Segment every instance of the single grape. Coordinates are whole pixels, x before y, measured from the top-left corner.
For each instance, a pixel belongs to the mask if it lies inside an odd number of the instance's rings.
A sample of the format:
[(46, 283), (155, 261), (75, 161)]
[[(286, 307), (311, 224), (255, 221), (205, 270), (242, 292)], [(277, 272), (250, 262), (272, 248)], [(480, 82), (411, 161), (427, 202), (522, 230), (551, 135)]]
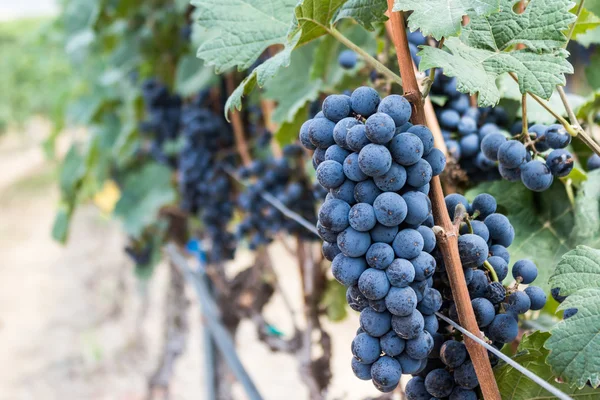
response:
[(491, 133), (493, 134), (486, 135), (481, 141), (480, 149), (485, 156), (489, 159), (494, 161), (498, 161), (498, 152), (500, 148), (503, 144), (507, 142), (506, 138), (503, 134), (499, 133)]
[(375, 177), (383, 175), (388, 172), (392, 164), (392, 158), (390, 152), (385, 146), (376, 144), (368, 144), (360, 151), (358, 159), (359, 166), (363, 173), (371, 177)]
[(338, 232), (335, 232), (329, 229), (324, 227), (319, 221), (316, 226), (318, 233), (322, 240), (326, 242), (335, 243), (337, 247), (337, 240)]
[(350, 103), (347, 96), (343, 95), (329, 95), (324, 99), (322, 106), (322, 110), (326, 118), (333, 122), (337, 122), (349, 116), (351, 110)]
[(531, 303), (531, 310), (538, 310), (542, 309), (545, 305), (546, 301), (546, 295), (543, 290), (539, 287), (535, 286), (529, 286), (525, 289), (525, 293), (529, 296)]
[(404, 221), (407, 224), (417, 226), (425, 222), (431, 214), (432, 210), (431, 202), (428, 196), (422, 192), (414, 191), (410, 191), (402, 195), (407, 207), (407, 212)]
[(467, 158), (476, 156), (475, 155), (479, 152), (480, 148), (480, 137), (476, 134), (470, 134), (460, 138), (459, 142), (461, 149), (462, 156)]
[(338, 62), (342, 68), (347, 69), (352, 69), (356, 66), (357, 62), (357, 55), (354, 51), (346, 49), (341, 52), (340, 53), (338, 57)]
[(518, 324), (516, 319), (512, 315), (508, 314), (497, 314), (494, 318), (491, 324), (487, 328), (488, 336), (491, 340), (503, 343), (508, 343), (513, 341), (517, 337), (518, 331)]
[(350, 153), (350, 152), (344, 149), (336, 144), (331, 146), (326, 150), (325, 155), (325, 160), (332, 160), (337, 162), (341, 164), (343, 164), (346, 158)]
[(366, 135), (366, 128), (364, 124), (360, 124), (351, 127), (348, 131), (346, 137), (346, 144), (349, 149), (358, 152), (367, 145), (371, 143)]
[[(436, 315), (427, 315), (425, 316), (424, 317), (424, 329), (430, 333), (434, 339), (434, 348), (435, 350), (436, 341), (437, 341), (440, 336), (443, 342), (443, 336), (439, 335), (436, 334), (439, 328), (439, 323)], [(438, 344), (441, 346), (441, 343)], [(430, 356), (431, 358), (431, 354), (430, 352)]]
[(366, 254), (367, 251), (371, 244), (371, 239), (369, 233), (357, 231), (350, 227), (348, 227), (339, 234), (337, 238), (337, 244), (343, 254), (349, 257), (360, 257)]
[(368, 300), (360, 291), (357, 285), (348, 287), (346, 294), (346, 299), (349, 306), (355, 311), (359, 312), (368, 307)]
[(431, 131), (426, 126), (422, 125), (415, 125), (408, 129), (408, 132), (414, 134), (419, 137), (419, 138), (423, 144), (423, 155), (428, 155), (430, 151), (434, 148), (434, 144), (433, 135)]
[(449, 396), (454, 388), (454, 381), (453, 377), (449, 372), (444, 369), (436, 369), (428, 373), (425, 379), (425, 386), (428, 393), (437, 398), (443, 398)]
[(356, 360), (363, 364), (372, 364), (379, 358), (381, 351), (379, 339), (371, 336), (366, 333), (361, 333), (356, 336), (353, 340), (351, 346), (351, 350), (353, 355)]
[(396, 226), (388, 227), (381, 224), (377, 224), (374, 228), (369, 231), (372, 241), (375, 242), (392, 243), (398, 232), (398, 227)]
[(324, 241), (322, 245), (322, 253), (325, 258), (330, 261), (333, 261), (337, 255), (341, 253), (341, 250), (338, 248), (336, 243)]
[(313, 156), (313, 165), (315, 169), (324, 161), (325, 161), (325, 157), (326, 149), (320, 148), (318, 148), (314, 151)]
[(488, 228), (490, 234), (490, 238), (494, 244), (499, 244), (505, 247), (509, 247), (514, 238), (514, 229), (510, 223), (507, 217), (501, 214), (495, 213), (485, 218), (484, 222)]
[(513, 266), (512, 271), (513, 278), (520, 283), (527, 284), (531, 283), (537, 278), (538, 272), (536, 265), (532, 261), (525, 259), (517, 261)]
[(354, 205), (356, 202), (354, 198), (355, 183), (351, 180), (347, 179), (338, 187), (330, 190), (330, 194), (334, 199), (338, 199), (344, 201), (350, 205)]
[(422, 157), (424, 153), (424, 148), (423, 143), (418, 136), (408, 132), (398, 134), (392, 139), (389, 145), (389, 150), (394, 161), (399, 164), (405, 166), (409, 166), (418, 162)]
[(349, 223), (352, 228), (358, 231), (363, 232), (367, 232), (371, 230), (376, 224), (376, 219), (374, 210), (372, 205), (365, 203), (357, 203), (350, 209), (349, 216)]
[(400, 337), (407, 340), (417, 338), (424, 328), (424, 320), (422, 315), (417, 309), (411, 314), (405, 317), (397, 316), (393, 316), (391, 322), (392, 327), (395, 333)]
[(317, 147), (310, 141), (309, 128), (313, 120), (311, 119), (310, 119), (305, 122), (302, 125), (300, 129), (299, 139), (303, 146), (309, 150), (315, 150)]
[(403, 125), (408, 122), (411, 116), (412, 112), (410, 103), (402, 96), (398, 95), (390, 95), (382, 99), (378, 107), (378, 112), (388, 114), (394, 121), (396, 127), (399, 127)]
[(385, 113), (378, 112), (370, 116), (365, 123), (366, 133), (367, 138), (373, 143), (382, 145), (387, 143), (394, 137), (396, 126), (392, 117)]
[(498, 244), (493, 244), (495, 245), (490, 246), (489, 251), (490, 256), (498, 256), (502, 258), (508, 263), (510, 262), (510, 255), (507, 249), (503, 246)]
[(402, 317), (410, 315), (416, 309), (417, 301), (417, 295), (411, 287), (391, 287), (385, 299), (385, 303), (389, 312), (395, 315), (402, 316)]
[(386, 226), (397, 226), (405, 220), (407, 213), (407, 205), (404, 199), (396, 193), (390, 192), (386, 192), (379, 195), (375, 200), (372, 207), (374, 208), (376, 217), (379, 223)]
[(333, 189), (339, 187), (345, 180), (345, 176), (343, 170), (343, 166), (338, 162), (331, 160), (326, 160), (321, 163), (318, 167), (316, 171), (316, 175), (317, 179), (322, 186), (327, 189)]
[(440, 114), (439, 121), (442, 127), (449, 130), (454, 130), (457, 128), (461, 118), (460, 114), (456, 111), (452, 109), (444, 109)]
[(349, 226), (348, 218), (348, 214), (350, 210), (350, 206), (346, 202), (336, 199), (332, 199), (324, 202), (320, 208), (318, 214), (321, 225), (327, 229), (329, 229), (334, 232), (341, 232)]
[(433, 148), (429, 154), (425, 158), (431, 167), (432, 171), (432, 175), (435, 176), (439, 175), (444, 170), (446, 163), (446, 158), (443, 152), (437, 148)]
[(363, 273), (367, 268), (367, 264), (363, 257), (348, 257), (343, 254), (338, 254), (334, 259), (331, 267), (334, 278), (343, 285), (347, 287), (355, 285), (359, 282), (359, 279)]
[(381, 100), (377, 91), (370, 87), (363, 86), (358, 88), (353, 92), (351, 96), (351, 100), (352, 110), (356, 113), (364, 117), (368, 117), (376, 112), (378, 106)]
[(425, 252), (421, 252), (415, 259), (410, 260), (412, 264), (415, 269), (415, 281), (423, 281), (432, 276), (435, 271), (436, 267), (436, 262), (434, 258), (430, 254)]
[(312, 144), (317, 147), (322, 149), (326, 149), (335, 143), (333, 139), (333, 131), (335, 127), (335, 123), (325, 118), (315, 118), (309, 126), (309, 138)]
[(503, 281), (505, 279), (508, 274), (508, 263), (502, 258), (498, 256), (492, 256), (487, 259), (489, 263), (493, 268), (497, 275), (499, 281)]
[(452, 369), (456, 368), (463, 364), (467, 359), (468, 354), (465, 345), (461, 342), (454, 340), (449, 340), (444, 342), (440, 349), (440, 358), (445, 365)]
[(407, 183), (413, 187), (420, 187), (427, 184), (431, 179), (433, 175), (431, 166), (426, 160), (422, 159), (410, 166), (406, 167), (407, 179)]
[(526, 161), (527, 151), (524, 145), (520, 142), (516, 140), (509, 140), (501, 145), (498, 151), (498, 160), (504, 167), (509, 168), (516, 168), (522, 165)]
[(358, 379), (365, 380), (371, 380), (371, 368), (372, 364), (366, 364), (362, 363), (355, 358), (352, 358), (351, 365), (352, 370), (355, 375)]
[(392, 244), (393, 249), (397, 257), (405, 259), (412, 259), (419, 256), (424, 247), (424, 239), (418, 231), (413, 229), (404, 229), (399, 231)]
[(390, 290), (390, 283), (384, 271), (371, 268), (369, 268), (362, 273), (358, 280), (358, 286), (361, 292), (366, 297), (371, 300), (375, 300), (384, 299)]
[(520, 167), (514, 168), (509, 168), (505, 167), (502, 163), (498, 167), (499, 172), (502, 178), (510, 182), (516, 182), (521, 180), (521, 169)]
[(424, 241), (424, 243), (423, 250), (429, 253), (431, 253), (434, 249), (436, 245), (436, 237), (432, 229), (426, 226), (421, 225), (417, 229), (417, 230), (421, 235)]
[(355, 182), (360, 182), (369, 179), (367, 175), (363, 173), (359, 166), (358, 159), (358, 153), (351, 153), (345, 158), (343, 165), (343, 170), (346, 177), (351, 180)]
[(476, 388), (479, 384), (475, 370), (472, 362), (469, 360), (464, 363), (454, 370), (454, 379), (456, 384), (461, 387), (468, 389), (472, 389)]
[(426, 359), (433, 347), (433, 339), (430, 333), (424, 330), (419, 333), (417, 337), (406, 341), (406, 350), (407, 355), (414, 359), (421, 360)]
[[(388, 311), (382, 312), (377, 312), (370, 308), (366, 308), (361, 311), (359, 319), (361, 328), (368, 334), (373, 337), (378, 338), (386, 334), (390, 330), (391, 326), (391, 315)], [(378, 348), (379, 346), (379, 340), (378, 342)]]
[(466, 115), (461, 118), (457, 127), (458, 132), (462, 136), (464, 136), (478, 132), (477, 131), (477, 123), (475, 119), (469, 116)]
[(434, 315), (435, 312), (439, 311), (442, 305), (442, 297), (439, 291), (433, 288), (427, 287), (424, 292), (422, 300), (418, 303), (417, 309), (425, 316), (429, 316)]
[(571, 137), (564, 127), (559, 124), (553, 124), (548, 127), (545, 134), (547, 144), (550, 148), (557, 149), (564, 148), (569, 145), (571, 141)]
[(399, 381), (402, 372), (400, 363), (392, 357), (388, 356), (382, 356), (371, 366), (371, 375), (374, 384), (378, 387), (380, 386), (385, 388), (397, 385)]
[(386, 270), (386, 274), (391, 285), (395, 287), (406, 287), (410, 285), (414, 280), (415, 274), (415, 270), (411, 262), (404, 259), (396, 258), (390, 265)]
[(460, 387), (456, 386), (453, 390), (448, 399), (449, 400), (477, 400), (478, 398), (476, 393), (472, 390), (467, 389)]
[(549, 167), (543, 162), (539, 160), (534, 160), (527, 163), (521, 167), (521, 179), (524, 185), (529, 189), (533, 191), (539, 192), (547, 190), (552, 185), (553, 177)]
[(557, 177), (564, 177), (568, 175), (572, 170), (574, 166), (574, 162), (573, 157), (569, 151), (562, 149), (558, 149), (552, 151), (548, 156), (546, 160), (546, 164), (550, 170), (553, 175)]
[(420, 377), (413, 377), (407, 384), (405, 389), (405, 393), (408, 400), (431, 400), (431, 395), (427, 391), (424, 383), (424, 379)]
[(401, 338), (392, 330), (380, 338), (380, 346), (383, 352), (389, 356), (394, 357), (400, 355), (404, 351), (405, 347), (405, 340)]
[(366, 254), (366, 260), (370, 267), (380, 269), (385, 269), (391, 264), (394, 259), (394, 251), (390, 245), (385, 243), (373, 243), (370, 247)]
[(356, 201), (366, 203), (373, 205), (376, 199), (382, 192), (375, 184), (372, 179), (370, 179), (363, 181), (356, 184), (354, 192), (354, 196)]
[(479, 213), (478, 219), (479, 218), (484, 220), (487, 216), (496, 212), (497, 204), (496, 200), (492, 195), (485, 193), (481, 193), (475, 197), (473, 201), (471, 206), (473, 213)]
[(588, 171), (592, 171), (598, 169), (600, 169), (600, 157), (598, 154), (594, 154), (587, 160), (587, 164), (586, 164)]
[(499, 282), (491, 282), (486, 289), (485, 297), (489, 300), (494, 304), (498, 304), (504, 301), (506, 294), (506, 290), (503, 285)]
[(379, 189), (383, 191), (397, 192), (403, 188), (406, 182), (407, 175), (404, 167), (400, 165), (393, 161), (390, 168), (385, 174), (373, 178), (374, 182)]
[(523, 314), (529, 310), (531, 306), (531, 302), (527, 294), (520, 291), (516, 291), (511, 294), (507, 297), (507, 305), (506, 310), (519, 314)]
[(471, 281), (469, 282), (468, 287), (469, 292), (472, 299), (482, 297), (485, 295), (489, 283), (488, 279), (486, 275), (483, 271), (479, 270), (473, 270)]
[(476, 298), (471, 301), (475, 315), (476, 320), (479, 327), (482, 328), (487, 327), (493, 320), (495, 316), (495, 312), (494, 305), (488, 300), (484, 298)]
[(458, 240), (458, 245), (461, 261), (463, 268), (472, 267), (476, 267), (482, 264), (487, 258), (489, 249), (485, 240), (478, 236), (473, 234), (466, 234), (460, 236)]

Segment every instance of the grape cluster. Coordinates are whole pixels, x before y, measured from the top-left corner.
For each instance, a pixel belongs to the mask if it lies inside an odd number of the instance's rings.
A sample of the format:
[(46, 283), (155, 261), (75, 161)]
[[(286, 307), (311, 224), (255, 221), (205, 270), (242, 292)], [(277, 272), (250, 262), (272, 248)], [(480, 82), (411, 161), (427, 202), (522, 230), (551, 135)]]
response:
[(224, 168), (235, 161), (231, 154), (219, 159), (220, 152), (230, 149), (234, 142), (233, 135), (228, 125), (221, 116), (214, 113), (203, 104), (203, 95), (199, 97), (183, 109), (181, 121), (182, 133), (184, 140), (179, 159), (179, 182), (181, 197), (181, 208), (186, 211), (198, 215), (203, 224), (204, 232), (211, 244), (207, 255), (209, 262), (217, 262), (233, 258), (236, 245), (235, 236), (226, 229), (234, 214), (235, 199), (233, 193), (234, 188)]
[(314, 151), (313, 158), (318, 183), (330, 191), (319, 211), (317, 228), (323, 240), (323, 254), (332, 264), (332, 275), (347, 288), (347, 300), (351, 308), (360, 312), (360, 328), (352, 343), (352, 369), (358, 378), (372, 381), (379, 390), (388, 392), (396, 388), (402, 373), (415, 373), (426, 364), (426, 358), (434, 344), (432, 335), (438, 327), (434, 313), (442, 306), (442, 295), (432, 287), (436, 263), (431, 253), (436, 245), (430, 201), (428, 197), (430, 179), (444, 170), (445, 158), (442, 152), (433, 147), (433, 135), (426, 126), (410, 124), (411, 106), (403, 96), (392, 95), (382, 99), (374, 89), (361, 86), (350, 95), (331, 95), (324, 100), (322, 111), (302, 125), (299, 138), (305, 147)]
[(495, 164), (497, 162), (500, 175), (508, 181), (521, 181), (530, 190), (539, 192), (549, 189), (555, 177), (566, 177), (574, 167), (574, 160), (572, 154), (564, 148), (571, 143), (571, 137), (561, 124), (547, 126), (536, 124), (528, 128), (527, 132), (524, 132), (508, 140), (504, 134), (497, 132), (487, 135), (481, 142), (481, 151), (486, 158)]
[(156, 161), (175, 169), (177, 165), (177, 158), (176, 154), (169, 154), (165, 148), (167, 144), (176, 140), (179, 134), (182, 115), (182, 100), (180, 96), (176, 94), (171, 94), (166, 86), (155, 79), (146, 79), (142, 85), (142, 96), (148, 118), (140, 123), (139, 127), (141, 132), (152, 139), (150, 143), (149, 153)]
[(297, 235), (307, 240), (313, 240), (314, 236), (298, 223), (286, 217), (276, 208), (260, 195), (265, 192), (271, 194), (286, 206), (307, 220), (314, 222), (316, 218), (315, 211), (315, 197), (308, 179), (297, 172), (302, 168), (302, 157), (304, 153), (302, 147), (296, 144), (284, 146), (282, 158), (270, 158), (266, 160), (254, 160), (250, 166), (238, 168), (238, 175), (244, 179), (250, 179), (252, 183), (245, 192), (239, 194), (237, 203), (240, 209), (247, 213), (238, 226), (238, 240), (244, 237), (248, 239), (250, 249), (255, 249), (272, 241), (275, 234), (281, 232)]
[[(446, 197), (446, 204), (449, 214), (456, 222), (463, 221), (460, 226), (459, 252), (472, 305), (477, 323), (493, 346), (499, 349), (516, 338), (518, 333), (518, 316), (530, 310), (539, 310), (545, 306), (546, 296), (541, 288), (530, 285), (536, 279), (538, 272), (534, 263), (526, 259), (517, 261), (511, 269), (515, 284), (506, 288), (501, 282), (508, 276), (510, 257), (507, 249), (513, 241), (514, 229), (506, 217), (496, 212), (496, 201), (490, 194), (479, 194), (470, 204), (462, 195), (453, 194)], [(408, 400), (427, 400), (431, 398), (468, 399), (478, 399), (477, 388), (479, 384), (471, 361), (464, 345), (451, 326), (442, 321), (438, 321), (438, 329), (433, 333), (434, 345), (427, 364), (407, 385), (406, 392)], [(441, 255), (436, 251), (437, 269), (434, 275), (434, 287), (442, 294), (443, 302), (440, 312), (458, 323), (458, 315)], [(519, 285), (529, 285), (523, 292), (519, 290)], [(498, 361), (490, 354), (492, 364)]]

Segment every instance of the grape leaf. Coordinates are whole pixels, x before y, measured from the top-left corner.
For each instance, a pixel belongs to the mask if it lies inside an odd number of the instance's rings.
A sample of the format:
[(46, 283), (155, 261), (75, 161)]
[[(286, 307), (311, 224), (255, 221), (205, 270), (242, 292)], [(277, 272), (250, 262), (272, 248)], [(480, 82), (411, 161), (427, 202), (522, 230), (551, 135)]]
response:
[(294, 14), (295, 16), (294, 27), (291, 33), (292, 35), (301, 30), (300, 38), (298, 45), (304, 44), (319, 37), (328, 33), (332, 21), (338, 10), (345, 2), (345, 0), (303, 0), (296, 6)]
[(185, 97), (192, 95), (209, 86), (215, 83), (217, 77), (212, 68), (205, 67), (203, 62), (199, 59), (190, 55), (186, 55), (178, 62), (175, 78), (175, 91)]
[(310, 103), (306, 103), (301, 109), (299, 109), (296, 113), (292, 121), (282, 123), (279, 128), (275, 134), (276, 141), (282, 146), (292, 143), (297, 140), (301, 125), (308, 119)]
[(600, 27), (597, 27), (577, 36), (576, 41), (580, 44), (585, 47), (589, 47), (594, 44), (599, 44), (600, 42)]
[(586, 100), (576, 111), (578, 118), (586, 120), (590, 115), (596, 113), (600, 108), (600, 91), (596, 91), (586, 98)]
[(265, 49), (271, 45), (286, 43), (290, 17), (297, 0), (195, 0), (191, 2), (196, 8), (195, 16), (199, 24), (210, 31), (220, 32), (199, 46), (197, 56), (205, 61), (207, 65), (214, 65), (216, 72), (220, 73), (236, 66), (241, 70), (249, 68), (258, 58)]
[(277, 101), (278, 104), (271, 117), (274, 123), (278, 123), (289, 122), (293, 120), (299, 110), (308, 102), (315, 100), (318, 96), (323, 83), (321, 79), (310, 79), (311, 67), (313, 63), (313, 56), (316, 46), (309, 44), (298, 49), (292, 53), (291, 58), (290, 66), (281, 69), (278, 74), (269, 81), (265, 87), (264, 97), (270, 99)]
[(118, 217), (122, 218), (125, 230), (130, 236), (139, 237), (142, 233), (145, 227), (155, 222), (159, 211), (162, 207), (174, 201), (176, 197), (175, 192), (171, 183), (171, 171), (167, 167), (154, 163), (150, 163), (143, 166), (140, 170), (132, 171), (125, 177), (122, 194), (114, 209), (114, 215)]
[(599, 205), (600, 193), (600, 170), (587, 172), (587, 180), (582, 183), (575, 201), (575, 223), (571, 238), (572, 242), (576, 244), (587, 245), (593, 247), (600, 248), (600, 209)]
[(336, 23), (345, 18), (351, 18), (355, 20), (367, 30), (374, 30), (373, 23), (380, 22), (384, 22), (388, 19), (385, 15), (387, 8), (387, 0), (347, 0), (339, 10), (333, 22)]
[(584, 7), (581, 12), (579, 17), (575, 23), (575, 27), (571, 39), (573, 40), (577, 40), (578, 36), (583, 34), (600, 26), (600, 18), (593, 13), (589, 11)]
[(593, 387), (600, 385), (600, 340), (600, 287), (579, 290), (569, 296), (557, 309), (564, 310), (570, 308), (577, 308), (577, 313), (568, 319), (560, 322), (551, 330), (552, 335), (544, 345), (550, 352), (547, 358), (548, 363), (556, 375), (564, 379), (569, 383), (579, 388), (584, 387), (588, 379)]
[(600, 64), (600, 53), (595, 52), (591, 57), (589, 63), (585, 68), (585, 73), (587, 81), (591, 88), (598, 89), (600, 88), (600, 69), (596, 67)]
[(600, 0), (587, 0), (585, 4), (585, 8), (596, 15), (600, 16)]
[[(457, 77), (457, 89), (462, 92), (472, 94), (479, 93), (479, 106), (495, 105), (500, 100), (500, 93), (496, 85), (496, 78), (509, 72), (515, 73), (519, 79), (519, 88), (521, 93), (529, 92), (546, 99), (550, 98), (556, 85), (565, 85), (564, 73), (573, 73), (573, 68), (567, 60), (568, 53), (561, 47), (567, 42), (563, 32), (576, 17), (569, 12), (571, 4), (568, 0), (542, 0), (531, 2), (523, 14), (516, 14), (512, 9), (514, 0), (501, 0), (501, 13), (471, 18), (470, 24), (465, 27), (460, 38), (451, 37), (446, 40), (444, 50), (423, 45), (419, 54), (422, 58), (419, 67), (422, 72), (435, 66), (443, 68), (444, 74)], [(514, 50), (516, 44), (523, 44), (527, 48)]]
[(474, 1), (464, 0), (431, 0), (427, 1), (417, 0), (395, 0), (394, 3), (393, 11), (414, 11), (408, 18), (408, 22), (411, 32), (420, 29), (423, 34), (427, 36), (431, 35), (438, 40), (444, 37), (456, 36), (460, 33), (462, 25), (463, 16), (475, 17), (477, 16), (488, 15), (499, 10), (499, 0), (478, 0)]
[(570, 251), (563, 256), (554, 273), (550, 280), (551, 287), (561, 287), (561, 295), (569, 295), (581, 289), (592, 288), (600, 288), (600, 251), (586, 246), (579, 246), (575, 249)]
[[(523, 336), (519, 344), (516, 355), (512, 357), (512, 359), (562, 391), (574, 398), (582, 400), (592, 400), (597, 396), (597, 392), (590, 388), (585, 388), (581, 390), (574, 388), (570, 388), (566, 385), (557, 383), (552, 373), (551, 369), (545, 362), (549, 352), (544, 346), (547, 341), (551, 337), (550, 333), (535, 332), (531, 334)], [(549, 393), (537, 384), (527, 378), (521, 373), (508, 364), (502, 363), (493, 369), (495, 375), (500, 393), (503, 400), (537, 400), (553, 398)]]

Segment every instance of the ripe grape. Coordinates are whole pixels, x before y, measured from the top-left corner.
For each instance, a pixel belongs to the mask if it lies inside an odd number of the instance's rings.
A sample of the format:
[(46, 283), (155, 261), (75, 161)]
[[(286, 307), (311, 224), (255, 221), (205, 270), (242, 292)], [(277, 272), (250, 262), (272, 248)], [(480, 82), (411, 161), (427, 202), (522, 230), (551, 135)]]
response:
[(352, 69), (356, 66), (357, 62), (357, 55), (354, 51), (346, 49), (341, 52), (338, 57), (338, 62), (342, 68), (347, 69)]

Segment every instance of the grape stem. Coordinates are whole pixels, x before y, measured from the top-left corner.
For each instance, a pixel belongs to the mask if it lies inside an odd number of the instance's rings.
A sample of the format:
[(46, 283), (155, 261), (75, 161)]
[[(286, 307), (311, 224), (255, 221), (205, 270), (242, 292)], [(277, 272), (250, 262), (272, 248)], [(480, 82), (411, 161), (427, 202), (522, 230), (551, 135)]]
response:
[(578, 7), (575, 14), (576, 14), (576, 19), (571, 26), (567, 35), (567, 39), (565, 44), (564, 45), (565, 50), (567, 48), (569, 43), (572, 38), (575, 29), (584, 6), (585, 0), (580, 0)]
[(396, 74), (360, 47), (354, 43), (341, 33), (335, 27), (331, 26), (332, 27), (326, 28), (328, 32), (337, 40), (353, 51), (361, 55), (368, 64), (369, 64), (379, 72), (399, 85), (402, 86), (402, 81), (401, 77)]
[[(433, 67), (430, 71), (429, 77), (423, 80), (422, 85), (422, 91), (421, 91), (423, 99), (424, 99), (428, 96), (430, 92), (435, 79), (436, 72), (437, 68)], [(442, 49), (445, 39), (443, 36), (438, 45), (438, 49)]]
[[(476, 336), (480, 336), (481, 332), (477, 324), (468, 291), (458, 249), (458, 234), (449, 217), (439, 176), (434, 176), (431, 181), (430, 199), (435, 223), (441, 227), (437, 230), (437, 243), (442, 254), (459, 317), (460, 323)], [(412, 103), (413, 111), (411, 122), (415, 124), (426, 124), (423, 101), (416, 77), (409, 48), (403, 12), (393, 12), (394, 0), (388, 0), (388, 13), (392, 39), (395, 46), (401, 75), (403, 79), (405, 97)], [(487, 351), (470, 338), (465, 338), (465, 342), (476, 372), (484, 398), (488, 400), (501, 400), (497, 384), (492, 371)]]
[(499, 280), (496, 272), (492, 265), (487, 260), (482, 264), (491, 276), (493, 282), (499, 282)]
[[(248, 166), (251, 164), (252, 160), (248, 146), (246, 140), (244, 132), (243, 122), (239, 111), (235, 110), (231, 112), (231, 122), (234, 134), (235, 142), (236, 147), (244, 165)], [(228, 74), (226, 78), (226, 84), (229, 95), (235, 90), (236, 86), (233, 74)]]

